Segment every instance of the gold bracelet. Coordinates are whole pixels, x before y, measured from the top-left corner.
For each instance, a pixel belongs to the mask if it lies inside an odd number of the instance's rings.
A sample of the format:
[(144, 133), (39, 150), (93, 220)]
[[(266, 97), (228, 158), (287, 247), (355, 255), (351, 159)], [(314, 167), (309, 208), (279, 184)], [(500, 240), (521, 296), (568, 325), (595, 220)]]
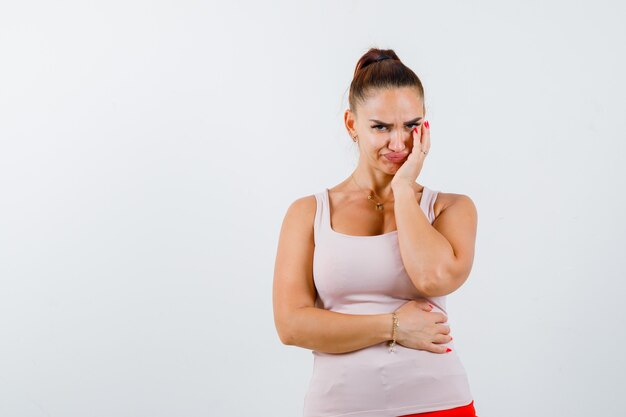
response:
[(397, 329), (399, 325), (399, 321), (397, 316), (395, 312), (393, 312), (392, 315), (393, 320), (392, 335), (392, 340), (388, 342), (389, 348), (389, 352), (396, 352), (395, 346), (396, 344)]

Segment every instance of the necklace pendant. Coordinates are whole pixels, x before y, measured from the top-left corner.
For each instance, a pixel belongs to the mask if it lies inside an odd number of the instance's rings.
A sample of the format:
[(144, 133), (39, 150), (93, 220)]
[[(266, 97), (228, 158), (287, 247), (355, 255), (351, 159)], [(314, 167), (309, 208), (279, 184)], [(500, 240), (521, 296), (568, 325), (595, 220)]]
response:
[(380, 211), (382, 211), (384, 208), (382, 203), (376, 203), (376, 209)]

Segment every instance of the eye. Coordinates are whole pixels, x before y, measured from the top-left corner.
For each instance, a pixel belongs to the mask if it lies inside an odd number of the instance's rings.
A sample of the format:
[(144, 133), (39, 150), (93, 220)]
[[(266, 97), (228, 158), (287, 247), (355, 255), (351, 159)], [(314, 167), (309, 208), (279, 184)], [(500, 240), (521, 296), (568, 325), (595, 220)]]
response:
[[(372, 126), (371, 127), (376, 130), (381, 131), (387, 127), (379, 124)], [(420, 125), (420, 123), (413, 123), (411, 124), (406, 126), (408, 127), (410, 126), (412, 130), (414, 126), (415, 127), (419, 127)]]

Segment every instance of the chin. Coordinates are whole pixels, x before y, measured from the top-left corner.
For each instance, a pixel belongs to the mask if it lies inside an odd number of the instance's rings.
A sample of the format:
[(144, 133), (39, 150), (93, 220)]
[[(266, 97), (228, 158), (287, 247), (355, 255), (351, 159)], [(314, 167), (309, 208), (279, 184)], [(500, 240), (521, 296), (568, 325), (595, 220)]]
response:
[(387, 172), (385, 173), (395, 174), (400, 167), (400, 165), (394, 164), (390, 165), (389, 163), (385, 163), (383, 167), (382, 166), (382, 171)]
[(385, 167), (394, 170), (396, 170), (403, 165), (403, 163), (407, 160), (400, 162), (402, 163), (395, 163), (391, 161), (390, 161), (383, 157), (383, 162), (382, 162)]

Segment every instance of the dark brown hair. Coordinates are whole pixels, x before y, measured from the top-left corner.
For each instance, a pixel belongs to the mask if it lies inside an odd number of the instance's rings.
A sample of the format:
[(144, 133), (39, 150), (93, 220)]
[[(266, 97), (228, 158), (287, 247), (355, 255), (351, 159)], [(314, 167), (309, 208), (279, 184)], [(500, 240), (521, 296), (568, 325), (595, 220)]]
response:
[(356, 107), (357, 103), (365, 101), (371, 91), (375, 89), (397, 87), (414, 87), (424, 104), (424, 90), (421, 81), (411, 69), (404, 65), (392, 49), (384, 49), (370, 48), (358, 61), (354, 72), (353, 79), (350, 85), (349, 98), (349, 105), (352, 112), (356, 113)]

